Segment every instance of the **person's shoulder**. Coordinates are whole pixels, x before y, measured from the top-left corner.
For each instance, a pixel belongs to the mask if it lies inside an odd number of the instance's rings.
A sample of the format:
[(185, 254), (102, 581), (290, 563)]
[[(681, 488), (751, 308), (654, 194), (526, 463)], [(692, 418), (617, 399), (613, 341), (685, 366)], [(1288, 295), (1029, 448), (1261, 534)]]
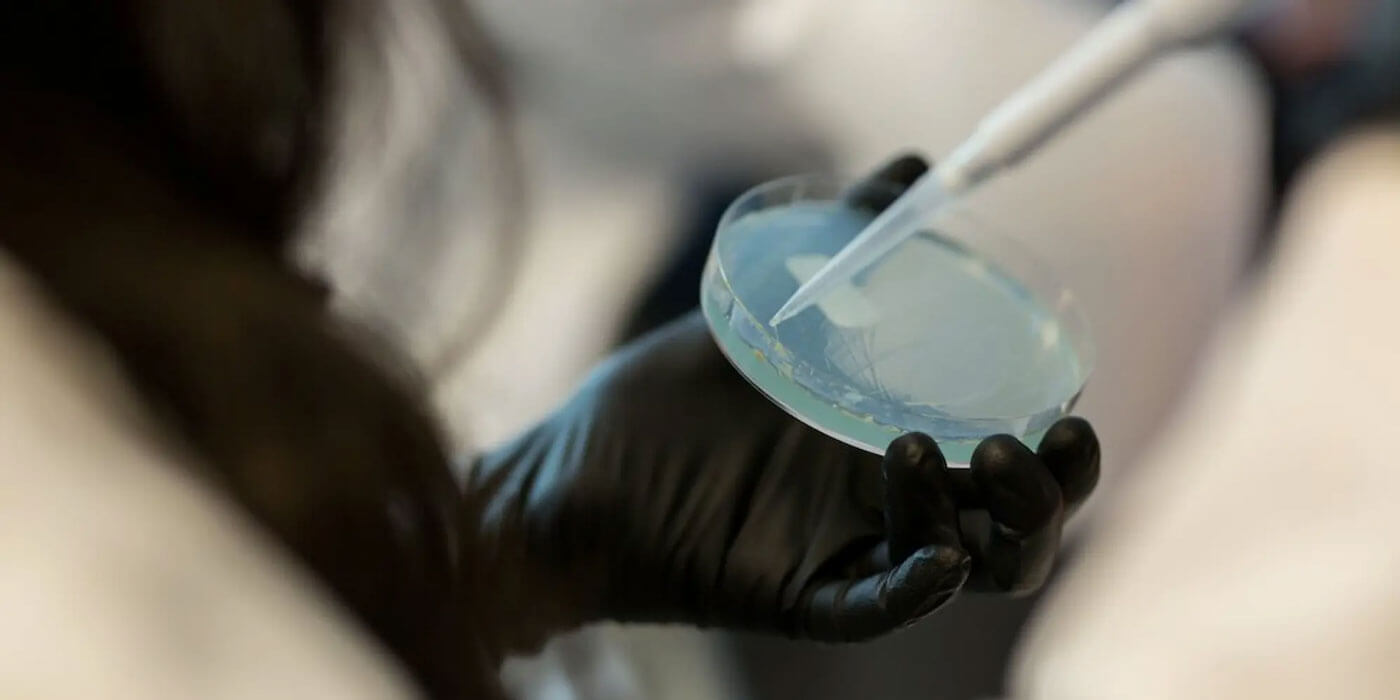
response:
[(214, 698), (298, 696), (353, 698), (397, 698), (409, 695), (400, 676), (260, 534), (238, 511), (193, 478), (188, 457), (160, 432), (97, 338), (69, 320), (32, 279), (0, 250), (0, 552), (0, 618), (9, 622), (0, 632), (0, 696), (67, 698)]
[(1285, 214), (1284, 245), (1279, 264), (1287, 268), (1292, 279), (1306, 272), (1328, 279), (1319, 282), (1318, 295), (1354, 294), (1361, 301), (1373, 295), (1359, 289), (1359, 285), (1394, 285), (1397, 278), (1390, 266), (1400, 251), (1400, 239), (1394, 235), (1396, 222), (1400, 220), (1400, 125), (1370, 127), (1353, 131), (1330, 146), (1305, 169), (1293, 188)]
[(114, 366), (104, 358), (100, 344), (86, 334), (47, 299), (40, 284), (0, 250), (0, 397), (0, 471), (10, 471), (45, 454), (75, 453), (96, 445), (99, 433), (119, 433), (136, 429), (133, 425), (118, 429), (123, 417), (135, 417), (136, 407)]

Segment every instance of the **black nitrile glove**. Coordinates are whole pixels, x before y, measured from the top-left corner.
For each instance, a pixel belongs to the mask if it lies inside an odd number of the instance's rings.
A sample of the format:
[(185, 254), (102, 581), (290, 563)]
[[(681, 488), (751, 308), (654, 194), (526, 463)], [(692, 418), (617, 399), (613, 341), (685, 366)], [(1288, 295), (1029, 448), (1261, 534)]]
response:
[[(786, 415), (742, 379), (717, 350), (697, 313), (640, 340), (604, 363), (564, 407), (515, 442), (476, 461), (467, 489), (463, 552), (482, 629), (499, 654), (533, 650), (551, 634), (594, 621), (673, 622), (761, 631), (829, 642), (867, 639), (913, 623), (948, 601), (972, 577), (978, 588), (1012, 592), (1032, 591), (1044, 581), (1055, 553), (1063, 516), (1090, 493), (1098, 475), (1098, 442), (1087, 423), (1071, 418), (1054, 425), (1036, 454), (1008, 436), (988, 438), (974, 454), (971, 470), (950, 470), (931, 438), (907, 434), (892, 443), (883, 460), (822, 435)], [(906, 186), (927, 168), (918, 159), (902, 159), (881, 172)], [(982, 508), (992, 523), (981, 536), (962, 532), (959, 510)], [(874, 203), (858, 186), (851, 197), (881, 209), (889, 200)]]

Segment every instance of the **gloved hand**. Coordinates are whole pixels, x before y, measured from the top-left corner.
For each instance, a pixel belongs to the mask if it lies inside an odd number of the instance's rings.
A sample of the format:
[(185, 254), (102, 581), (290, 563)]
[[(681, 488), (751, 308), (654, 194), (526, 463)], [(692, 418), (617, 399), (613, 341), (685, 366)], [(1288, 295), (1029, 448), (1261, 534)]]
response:
[[(498, 654), (535, 649), (551, 634), (594, 621), (676, 622), (762, 631), (822, 641), (860, 641), (911, 624), (946, 603), (970, 579), (978, 589), (1014, 592), (1033, 590), (1044, 581), (1057, 549), (1061, 522), (1091, 491), (1098, 477), (1099, 444), (1083, 420), (1067, 419), (1052, 427), (1036, 454), (1009, 436), (988, 438), (975, 452), (970, 470), (950, 470), (932, 439), (912, 434), (893, 441), (882, 460), (820, 434), (783, 413), (743, 380), (716, 349), (700, 316), (694, 314), (629, 346), (596, 370), (570, 402), (523, 437), (475, 461), (466, 491), (463, 559), (473, 600), (486, 602), (473, 612)], [(884, 169), (879, 177), (909, 184), (927, 165), (907, 157)], [(985, 534), (963, 533), (959, 510), (985, 509), (992, 523)], [(877, 209), (886, 206), (858, 187), (851, 196)]]

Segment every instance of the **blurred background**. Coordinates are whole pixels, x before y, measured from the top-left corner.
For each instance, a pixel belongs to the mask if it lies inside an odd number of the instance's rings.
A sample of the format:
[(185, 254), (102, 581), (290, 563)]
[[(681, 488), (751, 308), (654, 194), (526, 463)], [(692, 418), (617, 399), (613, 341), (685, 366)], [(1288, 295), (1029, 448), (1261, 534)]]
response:
[[(749, 187), (779, 175), (818, 169), (860, 173), (905, 150), (944, 154), (987, 110), (1088, 29), (1113, 2), (1052, 0), (471, 0), (512, 96), (511, 111), (484, 132), (481, 101), (468, 94), (449, 95), (448, 117), (420, 136), (452, 134), (442, 148), (489, 149), (511, 174), (504, 193), (498, 171), (463, 175), (461, 187), (430, 202), (440, 210), (463, 207), (476, 229), (435, 260), (436, 277), (384, 269), (386, 242), (334, 239), (307, 253), (337, 271), (349, 298), (399, 325), (421, 359), (441, 369), (437, 398), (461, 450), (479, 449), (506, 439), (561, 401), (591, 365), (616, 345), (696, 306), (700, 272), (715, 224), (728, 202)], [(1095, 423), (1105, 447), (1105, 477), (1095, 503), (1113, 499), (1117, 485), (1149, 450), (1187, 388), (1215, 327), (1249, 274), (1270, 261), (1275, 217), (1300, 168), (1340, 133), (1395, 106), (1400, 96), (1400, 3), (1395, 0), (1297, 0), (1278, 16), (1221, 44), (1166, 59), (985, 195), (999, 202), (997, 226), (1045, 257), (1087, 305), (1100, 363), (1078, 410)], [(593, 628), (555, 642), (538, 658), (513, 660), (505, 672), (518, 697), (542, 700), (599, 698), (968, 700), (996, 695), (1025, 620), (1037, 601), (965, 597), (918, 628), (874, 644), (839, 649), (670, 629)], [(387, 64), (381, 77), (415, 88), (432, 94), (434, 77)], [(1092, 505), (1067, 533), (1068, 557), (1097, 514)], [(355, 202), (365, 183), (349, 176), (338, 201)], [(446, 299), (426, 313), (422, 298)], [(448, 330), (469, 327), (467, 344)], [(469, 310), (454, 300), (482, 300)]]

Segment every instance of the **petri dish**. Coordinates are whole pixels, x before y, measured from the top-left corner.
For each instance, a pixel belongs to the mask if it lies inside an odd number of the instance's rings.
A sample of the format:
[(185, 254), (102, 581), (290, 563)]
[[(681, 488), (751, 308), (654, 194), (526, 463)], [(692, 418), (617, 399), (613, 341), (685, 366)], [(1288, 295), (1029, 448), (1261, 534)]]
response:
[[(816, 305), (774, 328), (766, 322), (791, 294), (872, 220), (876, 212), (852, 202), (855, 180), (808, 174), (771, 182), (750, 190), (731, 205), (720, 222), (702, 277), (701, 306), (713, 337), (727, 358), (755, 387), (794, 417), (841, 441), (878, 454), (903, 432), (920, 431), (936, 439), (951, 464), (964, 466), (978, 443), (992, 434), (1011, 434), (1034, 446), (1046, 430), (1073, 407), (1092, 370), (1094, 351), (1087, 321), (1077, 300), (1034, 255), (989, 225), (971, 202), (957, 203), (937, 215), (937, 220)], [(863, 194), (880, 187), (891, 201), (897, 193), (893, 185), (860, 183)]]

